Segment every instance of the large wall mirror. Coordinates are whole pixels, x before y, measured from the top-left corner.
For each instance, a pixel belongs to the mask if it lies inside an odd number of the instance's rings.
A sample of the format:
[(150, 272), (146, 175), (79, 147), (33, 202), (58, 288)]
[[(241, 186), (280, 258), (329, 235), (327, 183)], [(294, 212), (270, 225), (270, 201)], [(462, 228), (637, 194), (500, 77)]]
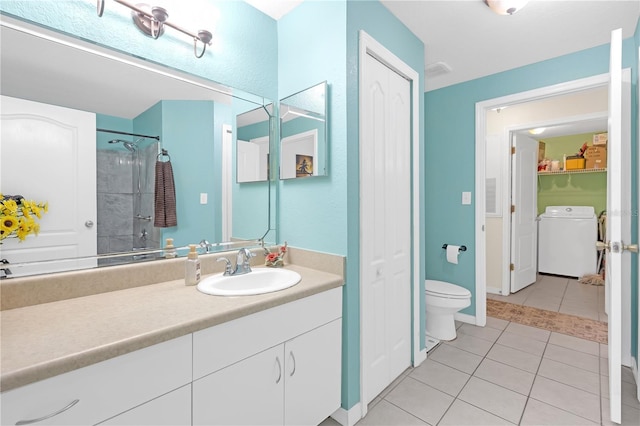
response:
[(280, 100), (280, 132), (281, 136), (280, 145), (280, 179), (286, 179), (305, 178), (315, 176), (326, 176), (328, 172), (327, 155), (327, 83), (323, 82), (314, 86)]
[[(276, 222), (269, 204), (274, 187), (265, 173), (263, 180), (244, 187), (235, 180), (236, 138), (248, 112), (264, 110), (267, 129), (273, 129), (272, 101), (227, 87), (59, 34), (10, 20), (1, 22), (1, 44), (2, 143), (0, 151), (0, 192), (5, 196), (20, 195), (29, 200), (48, 202), (48, 213), (41, 215), (39, 236), (29, 235), (22, 242), (15, 234), (2, 240), (2, 257), (10, 261), (12, 276), (17, 276), (156, 259), (164, 255), (162, 249), (167, 238), (172, 238), (179, 254), (189, 244), (202, 243), (200, 251), (225, 250), (262, 243)], [(158, 224), (156, 203), (158, 163), (171, 163), (178, 225)], [(267, 152), (274, 135), (265, 132)]]

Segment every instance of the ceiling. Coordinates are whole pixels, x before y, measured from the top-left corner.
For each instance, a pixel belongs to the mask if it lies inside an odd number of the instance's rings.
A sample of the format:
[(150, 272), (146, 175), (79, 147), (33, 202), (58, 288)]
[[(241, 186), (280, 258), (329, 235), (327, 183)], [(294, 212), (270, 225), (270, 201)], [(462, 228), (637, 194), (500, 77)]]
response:
[[(451, 68), (450, 72), (435, 76), (425, 75), (425, 90), (432, 90), (538, 62), (604, 44), (609, 42), (611, 30), (622, 27), (624, 39), (633, 36), (640, 14), (640, 0), (532, 0), (518, 12), (510, 16), (497, 15), (481, 0), (381, 0), (383, 4), (425, 44), (425, 67), (442, 61)], [(303, 1), (289, 0), (246, 0), (252, 5), (275, 19), (279, 19)]]

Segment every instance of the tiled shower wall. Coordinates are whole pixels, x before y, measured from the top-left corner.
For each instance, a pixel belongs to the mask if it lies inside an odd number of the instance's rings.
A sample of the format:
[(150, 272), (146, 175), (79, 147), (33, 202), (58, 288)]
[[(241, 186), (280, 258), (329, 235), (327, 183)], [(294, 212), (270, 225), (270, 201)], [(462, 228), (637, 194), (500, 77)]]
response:
[[(153, 227), (154, 201), (155, 165), (158, 149), (158, 143), (153, 143), (148, 145), (139, 145), (137, 153), (132, 153), (122, 148), (115, 150), (97, 150), (97, 210), (98, 254), (118, 252), (126, 252), (141, 248), (160, 248), (160, 229)], [(140, 194), (138, 194), (138, 158), (140, 162)], [(147, 218), (151, 216), (151, 220), (137, 219), (137, 215)]]

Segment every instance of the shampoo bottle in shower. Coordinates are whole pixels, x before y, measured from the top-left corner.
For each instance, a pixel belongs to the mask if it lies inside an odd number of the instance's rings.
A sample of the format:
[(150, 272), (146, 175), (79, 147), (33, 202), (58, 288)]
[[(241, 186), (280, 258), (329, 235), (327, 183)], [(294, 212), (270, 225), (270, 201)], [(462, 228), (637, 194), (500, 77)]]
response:
[(196, 249), (196, 245), (192, 244), (190, 246), (190, 250), (187, 256), (185, 272), (185, 285), (189, 286), (198, 284), (200, 280), (201, 276), (201, 270), (200, 261)]

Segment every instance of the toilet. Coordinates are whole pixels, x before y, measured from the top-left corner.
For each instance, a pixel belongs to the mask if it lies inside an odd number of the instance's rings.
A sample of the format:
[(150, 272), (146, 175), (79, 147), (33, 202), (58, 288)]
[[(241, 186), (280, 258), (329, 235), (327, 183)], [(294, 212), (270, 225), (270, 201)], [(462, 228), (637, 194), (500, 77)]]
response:
[(435, 280), (425, 280), (426, 329), (427, 340), (430, 337), (434, 339), (448, 341), (456, 338), (456, 331), (454, 317), (456, 312), (471, 305), (471, 292), (463, 287), (447, 282)]

